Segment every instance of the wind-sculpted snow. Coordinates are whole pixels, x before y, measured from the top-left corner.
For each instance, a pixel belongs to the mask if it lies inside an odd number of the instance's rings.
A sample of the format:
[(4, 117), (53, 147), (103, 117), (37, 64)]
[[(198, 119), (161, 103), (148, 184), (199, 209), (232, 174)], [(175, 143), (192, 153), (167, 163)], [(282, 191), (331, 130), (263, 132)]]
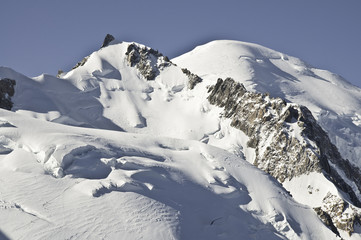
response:
[(26, 117), (10, 112), (0, 111), (1, 117), (12, 124), (0, 127), (1, 135), (9, 139), (6, 147), (13, 149), (10, 154), (0, 155), (0, 212), (0, 221), (1, 231), (10, 238), (19, 239), (66, 239), (70, 238), (85, 239), (97, 239), (101, 238), (114, 239), (226, 239), (253, 238), (282, 239), (331, 238), (335, 237), (312, 213), (312, 209), (296, 203), (280, 185), (266, 174), (230, 153), (195, 141), (187, 141), (110, 131), (71, 127)]

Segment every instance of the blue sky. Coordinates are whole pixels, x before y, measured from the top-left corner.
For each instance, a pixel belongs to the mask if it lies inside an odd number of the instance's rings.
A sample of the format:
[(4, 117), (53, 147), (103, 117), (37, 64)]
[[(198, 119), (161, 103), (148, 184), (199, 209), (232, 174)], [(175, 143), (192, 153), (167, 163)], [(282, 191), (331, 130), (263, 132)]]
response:
[(256, 43), (302, 59), (314, 66), (335, 72), (361, 88), (360, 70), (361, 66), (361, 0), (355, 0), (248, 0), (185, 0), (181, 1), (169, 0), (118, 0), (104, 0), (100, 1), (86, 0), (59, 1), (39, 0), (1, 0), (0, 19), (1, 34), (0, 47), (0, 65), (10, 67), (28, 76), (37, 76), (44, 72), (55, 75), (58, 69), (68, 70), (86, 55), (99, 48), (105, 35), (109, 32), (119, 40), (140, 42), (156, 49), (171, 58), (186, 52), (201, 44), (218, 39), (230, 39)]

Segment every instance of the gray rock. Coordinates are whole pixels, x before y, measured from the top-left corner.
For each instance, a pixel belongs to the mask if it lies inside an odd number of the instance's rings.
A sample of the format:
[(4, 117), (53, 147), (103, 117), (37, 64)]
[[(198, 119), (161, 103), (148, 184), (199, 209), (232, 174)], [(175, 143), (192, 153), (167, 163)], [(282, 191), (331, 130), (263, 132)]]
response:
[[(321, 208), (324, 213), (328, 214), (333, 225), (342, 230), (347, 232), (350, 236), (354, 232), (354, 228), (355, 224), (360, 224), (361, 214), (357, 209), (350, 205), (342, 199), (337, 196), (332, 194), (329, 191), (323, 200), (323, 205)], [(317, 215), (319, 213), (316, 211)]]
[(15, 92), (15, 90), (14, 86), (16, 85), (16, 81), (8, 78), (4, 78), (0, 80), (0, 108), (8, 110), (12, 110), (11, 109), (13, 105), (13, 101), (12, 103), (11, 98), (14, 94)]
[(201, 82), (202, 82), (202, 78), (201, 78), (197, 75), (190, 72), (188, 69), (182, 68), (182, 72), (187, 75), (188, 79), (189, 79), (188, 83), (188, 87), (189, 89), (193, 89), (196, 85), (197, 84)]
[(131, 67), (136, 67), (140, 73), (145, 79), (150, 80), (154, 80), (159, 74), (160, 70), (173, 64), (168, 60), (168, 58), (164, 56), (156, 50), (146, 47), (141, 47), (134, 43), (133, 43), (128, 46), (126, 54), (126, 58), (128, 63)]

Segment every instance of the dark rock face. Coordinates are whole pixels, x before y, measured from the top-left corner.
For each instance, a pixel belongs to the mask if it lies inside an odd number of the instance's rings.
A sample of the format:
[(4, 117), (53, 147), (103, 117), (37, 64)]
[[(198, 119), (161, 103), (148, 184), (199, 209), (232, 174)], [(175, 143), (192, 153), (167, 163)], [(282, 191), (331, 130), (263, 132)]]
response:
[(164, 56), (156, 50), (146, 47), (141, 47), (134, 43), (129, 45), (126, 54), (128, 63), (132, 67), (136, 67), (144, 78), (148, 80), (154, 80), (159, 74), (159, 70), (165, 67), (172, 65), (168, 58)]
[(13, 101), (12, 103), (11, 98), (14, 94), (15, 92), (14, 86), (16, 85), (16, 81), (8, 78), (4, 78), (0, 80), (0, 108), (8, 110), (12, 110), (11, 109), (13, 105)]
[(105, 38), (101, 47), (102, 48), (108, 46), (110, 43), (111, 42), (115, 39), (111, 34), (107, 34)]
[[(361, 192), (361, 171), (341, 157), (337, 149), (331, 142), (327, 134), (318, 124), (307, 107), (286, 103), (282, 98), (272, 98), (268, 95), (250, 92), (241, 84), (230, 78), (223, 80), (219, 78), (216, 84), (210, 88), (208, 99), (210, 103), (224, 108), (223, 116), (232, 120), (230, 125), (242, 131), (250, 138), (246, 146), (255, 149), (255, 155), (254, 164), (261, 169), (272, 175), (281, 183), (288, 179), (313, 172), (323, 173), (331, 182), (341, 190), (348, 194), (354, 205), (360, 207), (361, 202), (348, 182), (354, 182)], [(351, 232), (355, 222), (359, 221), (359, 216), (355, 209), (355, 215), (350, 216), (341, 212), (339, 216), (332, 214), (332, 208), (322, 208), (330, 217), (337, 228)], [(340, 216), (346, 221), (338, 225)], [(341, 178), (340, 174), (346, 175), (348, 179)]]
[(189, 89), (193, 89), (196, 85), (197, 84), (201, 82), (202, 82), (202, 78), (201, 78), (197, 75), (192, 73), (187, 69), (182, 68), (182, 72), (187, 75), (189, 80), (188, 83), (188, 87)]

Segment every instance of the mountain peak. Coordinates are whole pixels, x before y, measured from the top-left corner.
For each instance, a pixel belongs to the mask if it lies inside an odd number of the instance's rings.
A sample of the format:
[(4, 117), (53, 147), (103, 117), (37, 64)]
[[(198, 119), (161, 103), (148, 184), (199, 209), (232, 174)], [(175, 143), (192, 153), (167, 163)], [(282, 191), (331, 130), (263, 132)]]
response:
[(116, 39), (113, 37), (115, 36), (110, 35), (112, 34), (107, 34), (106, 37), (105, 37), (102, 45), (101, 48), (108, 46), (110, 43), (111, 42)]
[(213, 41), (171, 61), (158, 51), (138, 43), (116, 41), (112, 35), (107, 34), (101, 47), (79, 62), (74, 69), (57, 78), (46, 74), (32, 79), (0, 66), (0, 91), (4, 93), (0, 98), (9, 102), (12, 111), (0, 110), (0, 180), (6, 188), (0, 188), (0, 225), (13, 239), (34, 233), (42, 239), (58, 235), (66, 229), (70, 237), (88, 238), (81, 233), (89, 233), (93, 236), (109, 236), (131, 239), (144, 237), (148, 239), (280, 239), (335, 239), (337, 235), (348, 240), (361, 237), (361, 179), (359, 158), (361, 151), (361, 91), (326, 71), (314, 68), (298, 59), (256, 44), (225, 40)]

